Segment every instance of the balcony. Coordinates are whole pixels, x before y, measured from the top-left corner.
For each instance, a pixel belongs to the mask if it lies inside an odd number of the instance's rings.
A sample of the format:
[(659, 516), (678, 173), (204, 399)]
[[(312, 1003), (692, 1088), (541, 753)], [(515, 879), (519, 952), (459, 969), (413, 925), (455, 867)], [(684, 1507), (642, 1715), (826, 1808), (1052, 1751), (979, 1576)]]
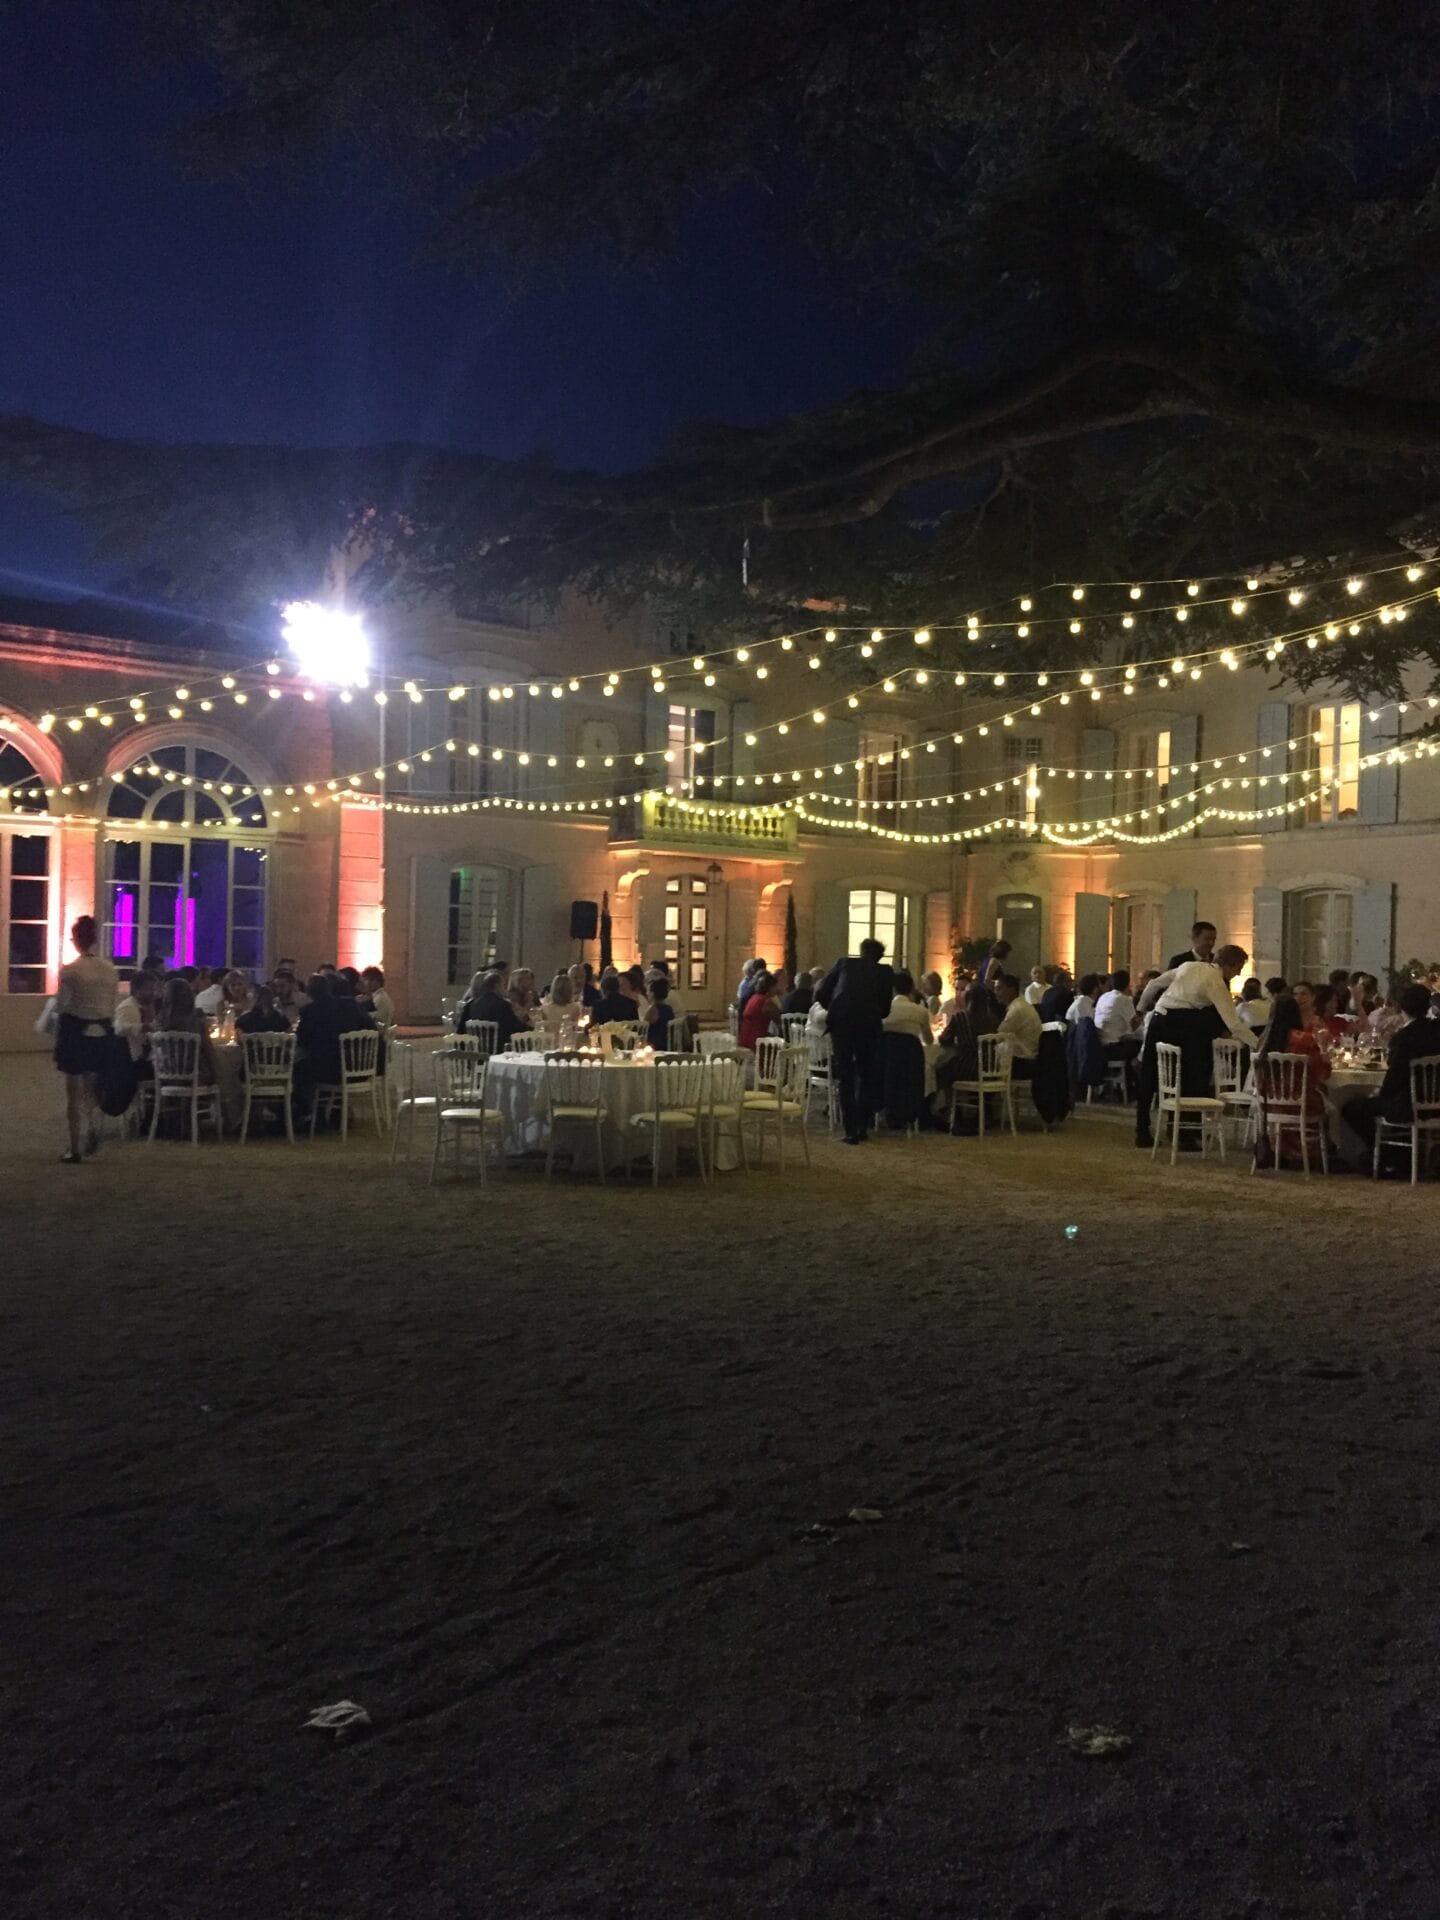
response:
[(798, 824), (794, 813), (778, 809), (759, 812), (717, 801), (689, 801), (653, 792), (616, 808), (612, 815), (610, 834), (611, 843), (683, 851), (738, 854), (754, 859), (792, 858), (798, 852)]

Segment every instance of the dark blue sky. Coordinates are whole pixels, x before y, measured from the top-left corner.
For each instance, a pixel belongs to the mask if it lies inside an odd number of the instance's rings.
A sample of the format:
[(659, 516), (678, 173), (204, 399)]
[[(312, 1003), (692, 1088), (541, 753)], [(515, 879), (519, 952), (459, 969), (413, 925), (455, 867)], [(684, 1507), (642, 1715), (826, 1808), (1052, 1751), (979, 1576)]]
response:
[[(21, 0), (0, 12), (0, 61), (11, 118), (0, 161), (0, 412), (23, 412), (108, 434), (159, 438), (341, 443), (398, 438), (442, 441), (507, 456), (545, 447), (563, 462), (620, 468), (646, 460), (678, 421), (706, 415), (754, 424), (895, 378), (917, 329), (914, 315), (858, 313), (841, 274), (820, 275), (782, 229), (783, 214), (731, 204), (696, 224), (679, 257), (647, 273), (599, 277), (511, 300), (501, 287), (411, 263), (427, 217), (338, 163), (300, 192), (265, 175), (224, 187), (184, 180), (166, 145), (170, 130), (214, 96), (209, 75), (160, 58), (142, 39), (132, 8), (107, 0)], [(0, 489), (0, 593), (99, 584), (80, 534), (50, 509)]]

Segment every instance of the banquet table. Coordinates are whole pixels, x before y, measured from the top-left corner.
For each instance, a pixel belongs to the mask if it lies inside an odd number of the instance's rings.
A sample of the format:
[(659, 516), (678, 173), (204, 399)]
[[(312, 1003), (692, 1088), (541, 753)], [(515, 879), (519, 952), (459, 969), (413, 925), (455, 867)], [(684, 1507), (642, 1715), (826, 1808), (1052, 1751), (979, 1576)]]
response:
[[(507, 1151), (512, 1154), (543, 1151), (547, 1144), (543, 1054), (504, 1054), (491, 1057), (486, 1078), (487, 1098), (505, 1121)], [(601, 1067), (605, 1078), (606, 1113), (602, 1131), (606, 1171), (624, 1169), (626, 1154), (634, 1148), (639, 1158), (648, 1147), (648, 1137), (638, 1142), (630, 1124), (635, 1115), (653, 1108), (653, 1081), (651, 1064), (609, 1059)], [(566, 1151), (574, 1150), (574, 1171), (595, 1173), (593, 1131), (575, 1126), (563, 1135)], [(738, 1146), (733, 1132), (719, 1135), (714, 1170), (731, 1171), (739, 1165)], [(672, 1135), (664, 1141), (663, 1170), (673, 1172), (676, 1143)]]
[(1328, 1112), (1330, 1137), (1340, 1157), (1351, 1165), (1368, 1168), (1370, 1151), (1344, 1118), (1342, 1100), (1352, 1094), (1374, 1094), (1379, 1092), (1384, 1078), (1384, 1064), (1372, 1067), (1334, 1066), (1322, 1089)]
[(212, 1038), (210, 1051), (224, 1124), (230, 1130), (238, 1129), (243, 1115), (244, 1104), (243, 1050), (239, 1040), (225, 1041)]

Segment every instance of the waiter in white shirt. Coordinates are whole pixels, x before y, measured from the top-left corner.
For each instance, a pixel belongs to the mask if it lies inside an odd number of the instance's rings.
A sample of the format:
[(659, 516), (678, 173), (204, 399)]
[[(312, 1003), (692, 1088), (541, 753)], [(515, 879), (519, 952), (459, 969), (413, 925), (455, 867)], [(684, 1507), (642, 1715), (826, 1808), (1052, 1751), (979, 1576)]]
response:
[(1161, 1041), (1176, 1045), (1181, 1049), (1181, 1095), (1204, 1097), (1213, 1086), (1213, 1041), (1228, 1032), (1249, 1046), (1258, 1047), (1260, 1039), (1239, 1016), (1227, 982), (1244, 968), (1248, 957), (1244, 949), (1228, 944), (1209, 958), (1190, 958), (1153, 981), (1141, 997), (1140, 1011), (1155, 1010), (1146, 1032), (1140, 1061), (1136, 1126), (1137, 1145), (1151, 1146), (1151, 1106), (1157, 1089), (1156, 1047)]

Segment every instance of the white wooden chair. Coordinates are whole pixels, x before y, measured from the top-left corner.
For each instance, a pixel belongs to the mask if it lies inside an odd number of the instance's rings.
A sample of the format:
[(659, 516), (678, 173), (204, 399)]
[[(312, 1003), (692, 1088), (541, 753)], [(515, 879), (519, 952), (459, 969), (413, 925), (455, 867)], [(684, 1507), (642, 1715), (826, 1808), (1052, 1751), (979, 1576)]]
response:
[(777, 1084), (780, 1062), (786, 1048), (786, 1041), (780, 1037), (766, 1036), (757, 1040), (754, 1057), (755, 1068), (754, 1085), (756, 1090), (771, 1089)]
[(698, 1033), (696, 1050), (701, 1057), (721, 1056), (727, 1057), (736, 1050), (735, 1036), (730, 1031), (706, 1030)]
[(392, 1045), (388, 1080), (393, 1102), (390, 1125), (392, 1134), (391, 1165), (396, 1161), (402, 1130), (405, 1134), (407, 1162), (413, 1153), (416, 1117), (418, 1113), (432, 1114), (437, 1105), (436, 1095), (419, 1092), (415, 1051), (411, 1042), (395, 1041)]
[(1171, 1126), (1170, 1165), (1177, 1163), (1181, 1122), (1184, 1118), (1197, 1120), (1200, 1126), (1202, 1155), (1207, 1150), (1211, 1137), (1215, 1138), (1221, 1160), (1225, 1159), (1224, 1102), (1212, 1096), (1185, 1096), (1180, 1093), (1181, 1049), (1171, 1043), (1159, 1042), (1157, 1048), (1158, 1113), (1151, 1151), (1153, 1157), (1163, 1136), (1168, 1115)]
[(819, 1090), (824, 1096), (828, 1131), (833, 1135), (839, 1130), (840, 1121), (839, 1084), (834, 1072), (832, 1046), (828, 1034), (812, 1034), (806, 1042), (810, 1050), (810, 1066), (808, 1084), (810, 1098)]
[[(1257, 1122), (1271, 1142), (1273, 1170), (1280, 1171), (1282, 1142), (1286, 1133), (1298, 1134), (1303, 1172), (1308, 1178), (1310, 1171), (1310, 1141), (1316, 1139), (1323, 1171), (1328, 1172), (1328, 1146), (1325, 1109), (1309, 1110), (1309, 1059), (1304, 1055), (1278, 1051), (1267, 1054), (1255, 1063), (1254, 1094), (1257, 1105)], [(1252, 1161), (1252, 1172), (1257, 1171), (1257, 1163)]]
[(296, 1043), (294, 1032), (242, 1034), (245, 1083), (245, 1095), (240, 1137), (241, 1145), (246, 1141), (254, 1102), (279, 1102), (283, 1113), (287, 1139), (292, 1146), (295, 1140), (292, 1108), (293, 1074)]
[(508, 1041), (508, 1052), (518, 1054), (543, 1053), (553, 1045), (550, 1037), (545, 1031), (532, 1031), (513, 1034)]
[(717, 1165), (718, 1145), (722, 1135), (734, 1133), (742, 1167), (748, 1174), (749, 1160), (744, 1126), (745, 1116), (745, 1075), (746, 1057), (743, 1050), (732, 1049), (728, 1052), (714, 1054), (705, 1062), (708, 1079), (708, 1097), (706, 1109), (706, 1142), (712, 1171)]
[(781, 1014), (781, 1033), (786, 1044), (804, 1043), (806, 1035), (808, 1016), (804, 1014)]
[(1232, 1039), (1218, 1039), (1213, 1042), (1214, 1092), (1226, 1108), (1226, 1117), (1234, 1124), (1237, 1143), (1248, 1142), (1254, 1122), (1255, 1112), (1254, 1086), (1250, 1083), (1255, 1050), (1245, 1043)]
[(327, 1116), (339, 1109), (342, 1141), (348, 1140), (348, 1124), (352, 1103), (368, 1098), (377, 1136), (383, 1137), (386, 1125), (378, 1067), (379, 1033), (374, 1030), (354, 1030), (340, 1034), (341, 1077), (338, 1084), (323, 1083), (316, 1086), (310, 1116), (310, 1134), (313, 1139), (322, 1106)]
[(605, 1181), (605, 1162), (606, 1078), (601, 1061), (546, 1057), (544, 1071), (545, 1108), (548, 1128), (545, 1173), (546, 1180), (551, 1178), (558, 1134), (562, 1128), (573, 1132), (588, 1131), (592, 1133), (599, 1180)]
[[(653, 1185), (658, 1186), (663, 1142), (668, 1135), (678, 1140), (682, 1134), (693, 1134), (702, 1181), (709, 1178), (704, 1151), (708, 1096), (708, 1064), (696, 1056), (657, 1062), (651, 1069), (653, 1102), (648, 1110), (635, 1113), (630, 1123), (635, 1142), (649, 1134)], [(626, 1171), (629, 1178), (633, 1167), (633, 1146), (627, 1141)]]
[(1410, 1122), (1377, 1119), (1372, 1162), (1372, 1177), (1379, 1177), (1382, 1151), (1385, 1145), (1409, 1142), (1411, 1155), (1411, 1185), (1419, 1184), (1422, 1143), (1427, 1148), (1440, 1144), (1440, 1056), (1414, 1060), (1411, 1064), (1411, 1090), (1412, 1118)]
[(763, 1166), (766, 1134), (772, 1123), (777, 1135), (779, 1166), (782, 1173), (785, 1167), (785, 1130), (787, 1126), (798, 1127), (805, 1163), (809, 1166), (808, 1126), (811, 1056), (808, 1046), (783, 1046), (778, 1057), (774, 1084), (746, 1094), (744, 1102), (745, 1116), (756, 1125), (756, 1164)]
[(224, 1133), (218, 1087), (200, 1080), (201, 1036), (197, 1033), (157, 1031), (151, 1034), (150, 1055), (153, 1071), (153, 1109), (148, 1141), (152, 1143), (156, 1137), (163, 1108), (168, 1104), (189, 1110), (192, 1145), (199, 1145), (199, 1128), (202, 1109), (220, 1139)]
[(996, 1033), (977, 1037), (977, 1074), (974, 1080), (958, 1080), (951, 1085), (950, 1123), (953, 1128), (958, 1095), (967, 1094), (975, 1096), (978, 1113), (978, 1134), (983, 1138), (986, 1129), (987, 1101), (993, 1097), (1001, 1102), (1001, 1130), (1007, 1121), (1012, 1135), (1018, 1134), (1014, 1109), (1012, 1057), (1008, 1043)]
[(597, 1031), (601, 1034), (608, 1035), (612, 1052), (622, 1056), (633, 1052), (646, 1042), (648, 1031), (647, 1023), (643, 1021), (621, 1022), (604, 1023)]
[(436, 1080), (435, 1116), (436, 1120), (430, 1179), (433, 1185), (446, 1141), (453, 1138), (458, 1169), (463, 1164), (464, 1140), (478, 1138), (480, 1182), (483, 1189), (486, 1183), (486, 1147), (490, 1140), (504, 1143), (504, 1117), (486, 1106), (488, 1059), (469, 1049), (448, 1048), (437, 1051), (433, 1057)]
[(478, 1051), (483, 1058), (489, 1058), (499, 1050), (499, 1022), (485, 1021), (471, 1021), (466, 1024), (465, 1033), (476, 1041)]

